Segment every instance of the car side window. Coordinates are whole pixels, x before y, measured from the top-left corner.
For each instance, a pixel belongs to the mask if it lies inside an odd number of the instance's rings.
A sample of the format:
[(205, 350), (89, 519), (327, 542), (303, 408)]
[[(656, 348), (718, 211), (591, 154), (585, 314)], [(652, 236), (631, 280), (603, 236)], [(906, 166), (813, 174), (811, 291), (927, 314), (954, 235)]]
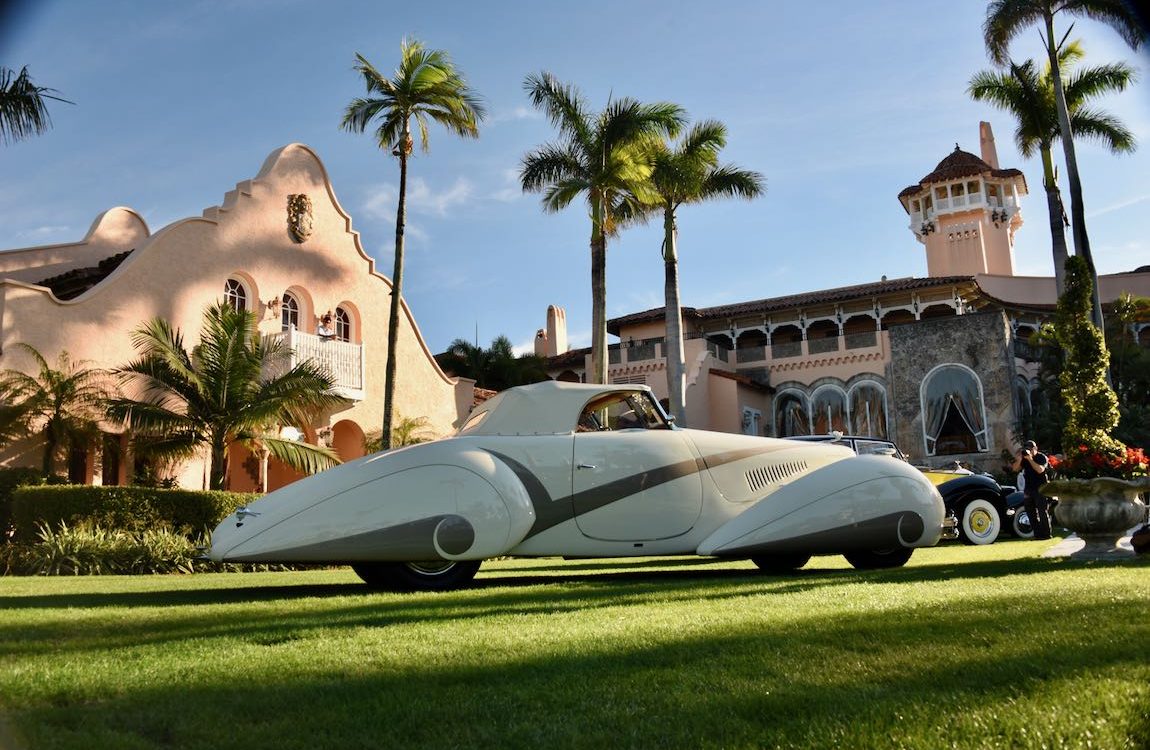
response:
[(902, 458), (896, 447), (891, 443), (884, 441), (860, 440), (856, 442), (856, 450), (858, 454), (863, 455), (877, 454), (878, 455), (886, 455), (898, 458)]
[(629, 392), (621, 391), (607, 394), (588, 403), (582, 411), (576, 427), (577, 432), (594, 432), (640, 429), (669, 429), (669, 424), (646, 391)]

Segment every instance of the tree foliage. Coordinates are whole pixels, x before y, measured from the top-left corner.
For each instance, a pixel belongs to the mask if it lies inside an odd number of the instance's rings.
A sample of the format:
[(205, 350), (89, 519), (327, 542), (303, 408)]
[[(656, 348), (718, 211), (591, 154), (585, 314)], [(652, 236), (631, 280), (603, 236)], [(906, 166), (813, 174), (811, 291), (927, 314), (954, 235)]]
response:
[(411, 121), (415, 121), (419, 131), (422, 151), (428, 151), (430, 122), (435, 122), (462, 137), (478, 137), (478, 124), (485, 116), (484, 106), (445, 51), (428, 49), (418, 40), (404, 39), (401, 44), (401, 61), (393, 77), (387, 78), (362, 55), (358, 54), (355, 69), (363, 78), (368, 96), (354, 99), (346, 108), (340, 127), (351, 132), (362, 133), (372, 122), (378, 122), (375, 132), (377, 146), (397, 157), (400, 165), (400, 177), (396, 225), (394, 262), (390, 300), (385, 378), (384, 409), (381, 439), (384, 446), (391, 447), (392, 422), (397, 373), (397, 354), (403, 278), (407, 172), (413, 148)]
[(0, 439), (6, 442), (35, 434), (43, 443), (42, 473), (44, 477), (52, 476), (60, 452), (89, 443), (98, 432), (98, 425), (104, 405), (109, 396), (107, 372), (99, 369), (88, 367), (86, 362), (74, 362), (67, 351), (60, 351), (54, 368), (38, 350), (28, 344), (18, 343), (16, 348), (28, 354), (36, 366), (35, 375), (9, 369), (0, 374)]
[[(1024, 157), (1039, 156), (1043, 167), (1043, 183), (1046, 194), (1055, 270), (1059, 295), (1065, 290), (1065, 260), (1068, 255), (1064, 226), (1065, 211), (1057, 182), (1052, 149), (1061, 134), (1051, 70), (1048, 62), (1040, 66), (1032, 60), (1021, 64), (1010, 63), (1010, 73), (988, 70), (977, 73), (969, 83), (968, 92), (975, 100), (987, 102), (1012, 114), (1017, 122), (1013, 140)], [(1115, 153), (1127, 153), (1135, 150), (1135, 139), (1131, 131), (1112, 114), (1090, 106), (1094, 99), (1106, 93), (1123, 91), (1135, 79), (1135, 70), (1127, 64), (1121, 63), (1074, 69), (1075, 64), (1085, 56), (1081, 44), (1076, 40), (1064, 46), (1059, 54), (1059, 63), (1069, 76), (1066, 82), (1065, 96), (1074, 138), (1098, 141)]]
[(51, 121), (47, 106), (46, 100), (53, 100), (67, 103), (72, 103), (58, 96), (54, 89), (35, 85), (32, 81), (25, 65), (18, 74), (6, 67), (0, 67), (0, 142), (13, 143), (33, 135), (38, 135), (47, 131), (51, 126)]
[(681, 426), (686, 426), (685, 395), (685, 370), (678, 276), (677, 213), (681, 205), (728, 197), (754, 198), (762, 194), (764, 179), (759, 173), (719, 163), (719, 153), (726, 144), (726, 127), (718, 121), (709, 120), (695, 124), (676, 142), (656, 141), (653, 146), (653, 166), (650, 181), (654, 196), (653, 209), (662, 213), (664, 229), (662, 248), (665, 276), (665, 307), (668, 392), (671, 412)]
[(444, 371), (457, 376), (475, 380), (477, 386), (497, 391), (516, 386), (548, 380), (543, 359), (533, 354), (515, 355), (511, 341), (505, 336), (501, 335), (493, 339), (490, 347), (486, 349), (462, 339), (455, 339), (445, 352), (436, 356), (436, 360)]
[(1067, 409), (1067, 419), (1063, 432), (1062, 445), (1064, 452), (1085, 444), (1091, 450), (1103, 453), (1114, 453), (1123, 449), (1123, 444), (1111, 436), (1119, 421), (1118, 398), (1106, 378), (1109, 355), (1102, 333), (1093, 324), (1091, 318), (1091, 281), (1089, 268), (1082, 256), (1072, 256), (1067, 263), (1067, 281), (1065, 294), (1059, 299), (1054, 325), (1054, 334), (1063, 354), (1063, 368), (1059, 378), (1063, 400)]
[(330, 449), (278, 437), (278, 425), (307, 425), (318, 411), (333, 409), (347, 402), (334, 391), (334, 380), (326, 370), (309, 359), (288, 368), (291, 353), (280, 339), (264, 339), (259, 333), (255, 315), (220, 302), (206, 309), (198, 342), (189, 353), (181, 332), (161, 317), (152, 320), (133, 332), (132, 341), (140, 357), (117, 370), (127, 395), (111, 400), (108, 415), (124, 422), (136, 432), (137, 451), (158, 458), (187, 458), (206, 448), (210, 451), (210, 489), (227, 489), (229, 446), (235, 441), (254, 451), (263, 450), (297, 470), (312, 473), (340, 463)]
[(683, 109), (671, 103), (644, 104), (630, 98), (612, 99), (601, 112), (591, 110), (577, 88), (562, 83), (548, 72), (528, 76), (523, 85), (534, 107), (544, 112), (559, 133), (558, 141), (540, 147), (524, 156), (519, 176), (524, 192), (541, 192), (544, 211), (560, 212), (582, 195), (586, 200), (591, 221), (590, 243), (592, 287), (592, 368), (588, 378), (593, 382), (606, 382), (607, 369), (606, 316), (606, 266), (607, 240), (627, 224), (645, 219), (646, 206), (655, 201), (648, 181), (652, 170), (652, 143), (655, 139), (676, 136), (686, 120)]

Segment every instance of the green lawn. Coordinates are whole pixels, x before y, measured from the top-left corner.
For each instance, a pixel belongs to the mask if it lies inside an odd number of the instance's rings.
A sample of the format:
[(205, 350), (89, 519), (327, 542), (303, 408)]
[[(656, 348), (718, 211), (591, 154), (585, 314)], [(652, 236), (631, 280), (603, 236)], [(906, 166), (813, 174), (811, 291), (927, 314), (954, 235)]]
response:
[(1082, 563), (1039, 557), (1050, 542), (1011, 541), (980, 548), (951, 545), (918, 552), (904, 569), (860, 574), (838, 558), (818, 558), (794, 577), (760, 576), (748, 562), (720, 563), (693, 559), (613, 561), (520, 560), (485, 563), (473, 588), (445, 594), (371, 594), (349, 570), (181, 576), (0, 579), (0, 747), (29, 748), (465, 748), (1148, 748), (1150, 733), (1150, 561)]

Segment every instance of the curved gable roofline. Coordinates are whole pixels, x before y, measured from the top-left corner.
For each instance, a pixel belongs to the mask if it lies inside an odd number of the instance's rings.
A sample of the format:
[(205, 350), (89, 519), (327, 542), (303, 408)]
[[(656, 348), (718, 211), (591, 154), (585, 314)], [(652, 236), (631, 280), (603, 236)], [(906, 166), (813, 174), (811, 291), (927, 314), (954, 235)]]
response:
[(126, 249), (150, 237), (150, 230), (145, 219), (136, 211), (130, 207), (116, 206), (99, 213), (93, 221), (84, 237), (77, 242), (66, 242), (3, 250), (6, 255), (85, 245), (104, 236), (126, 233), (133, 236), (121, 238), (120, 244), (124, 245)]
[[(359, 232), (352, 228), (352, 216), (343, 208), (336, 195), (330, 177), (322, 160), (312, 148), (303, 143), (293, 142), (270, 152), (253, 181), (266, 178), (275, 172), (290, 153), (301, 152), (309, 157), (313, 161), (321, 176), (328, 197), (338, 214), (344, 219), (346, 232), (351, 236), (354, 245), (361, 258), (368, 264), (368, 273), (378, 278), (389, 287), (389, 291), (394, 288), (393, 281), (375, 269), (375, 259), (365, 252)], [(460, 380), (446, 374), (434, 358), (405, 299), (400, 297), (402, 311), (431, 365), (444, 382), (453, 384)]]

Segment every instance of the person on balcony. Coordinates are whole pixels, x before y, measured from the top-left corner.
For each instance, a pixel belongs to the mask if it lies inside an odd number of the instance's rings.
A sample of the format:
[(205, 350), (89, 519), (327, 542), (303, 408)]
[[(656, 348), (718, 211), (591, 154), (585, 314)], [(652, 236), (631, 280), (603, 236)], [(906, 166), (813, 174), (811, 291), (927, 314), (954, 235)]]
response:
[(317, 334), (321, 340), (327, 341), (333, 339), (335, 336), (335, 332), (332, 326), (332, 316), (329, 314), (325, 314), (321, 320), (317, 328)]

